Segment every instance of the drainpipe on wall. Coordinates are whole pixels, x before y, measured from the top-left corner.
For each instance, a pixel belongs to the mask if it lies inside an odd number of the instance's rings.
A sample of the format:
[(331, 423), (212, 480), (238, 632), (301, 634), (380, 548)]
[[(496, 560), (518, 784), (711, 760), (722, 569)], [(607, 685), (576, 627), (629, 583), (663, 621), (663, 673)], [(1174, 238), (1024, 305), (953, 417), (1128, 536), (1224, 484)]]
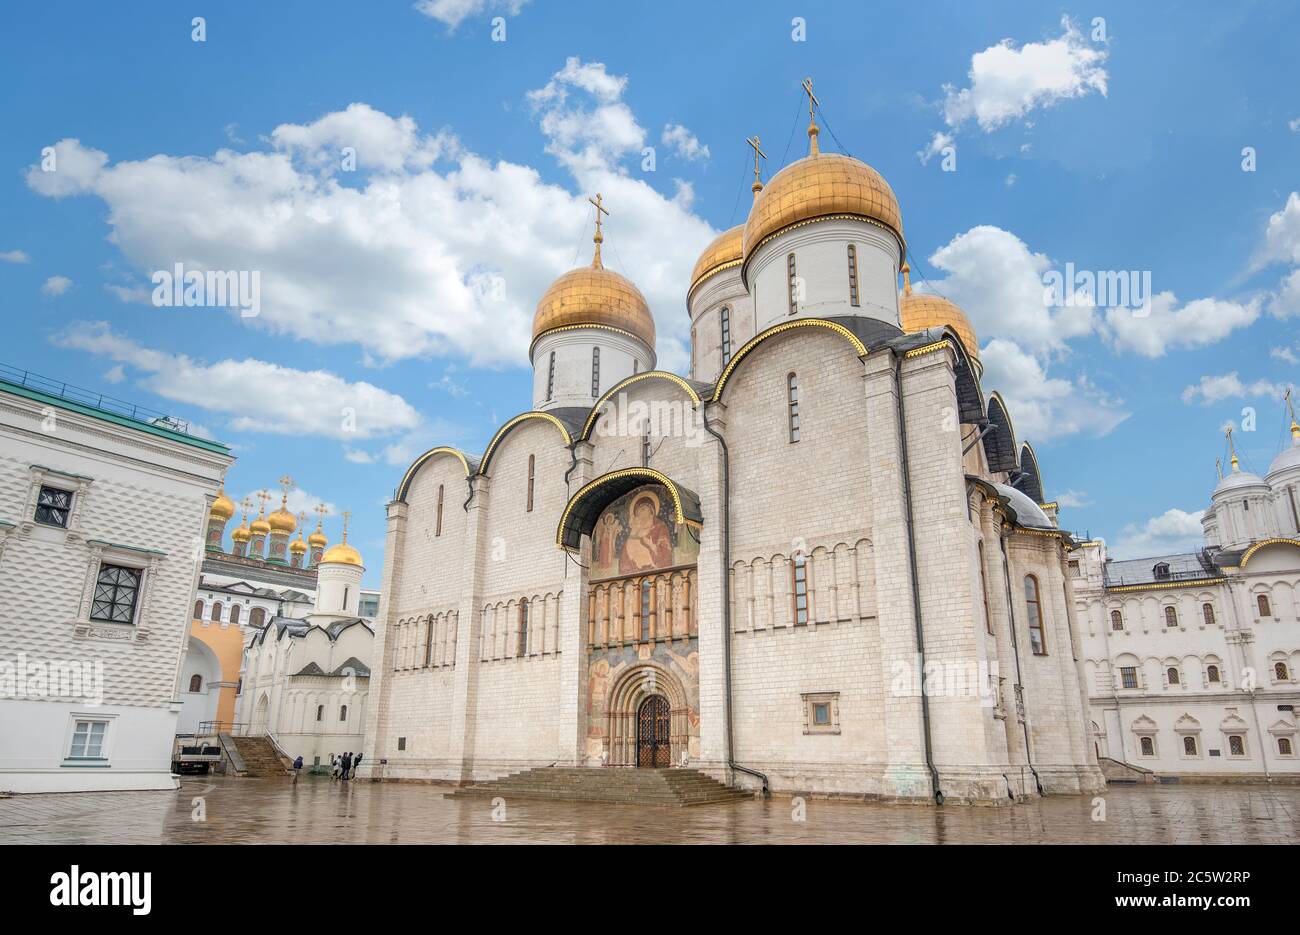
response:
[(919, 590), (919, 576), (915, 542), (914, 513), (910, 479), (910, 463), (907, 448), (906, 426), (901, 376), (902, 356), (895, 352), (894, 369), (899, 435), (900, 465), (906, 511), (906, 521), (914, 623), (921, 678), (921, 705), (926, 766), (931, 775), (934, 798), (937, 805), (944, 804), (944, 795), (941, 789), (938, 771), (934, 764), (928, 698), (925, 688), (925, 657), (922, 615)]
[(702, 413), (702, 421), (706, 431), (718, 440), (722, 454), (723, 470), (721, 532), (721, 547), (723, 563), (722, 585), (725, 691), (727, 762), (728, 768), (759, 778), (762, 783), (762, 793), (765, 798), (770, 797), (768, 777), (763, 772), (735, 763), (732, 720), (731, 609), (730, 583), (729, 502), (729, 451), (724, 437), (710, 426), (706, 414)]

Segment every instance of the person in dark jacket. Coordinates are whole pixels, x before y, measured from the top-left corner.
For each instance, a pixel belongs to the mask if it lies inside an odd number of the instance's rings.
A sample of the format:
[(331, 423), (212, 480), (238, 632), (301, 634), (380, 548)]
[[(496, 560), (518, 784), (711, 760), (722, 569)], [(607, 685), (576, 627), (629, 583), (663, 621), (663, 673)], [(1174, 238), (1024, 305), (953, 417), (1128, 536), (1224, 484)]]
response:
[(352, 765), (352, 756), (351, 752), (345, 752), (342, 759), (342, 772), (341, 779), (346, 780), (350, 779), (350, 772)]

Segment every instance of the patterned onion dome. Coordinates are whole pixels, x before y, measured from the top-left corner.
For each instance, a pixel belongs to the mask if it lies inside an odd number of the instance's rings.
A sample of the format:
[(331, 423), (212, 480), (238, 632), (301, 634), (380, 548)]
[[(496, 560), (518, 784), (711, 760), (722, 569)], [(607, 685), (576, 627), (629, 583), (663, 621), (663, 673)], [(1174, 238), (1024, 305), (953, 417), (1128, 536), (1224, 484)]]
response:
[(362, 559), (358, 551), (345, 541), (337, 544), (325, 551), (320, 560), (320, 564), (335, 563), (359, 566), (363, 565)]
[(704, 250), (697, 261), (691, 275), (688, 296), (704, 280), (726, 269), (740, 265), (743, 253), (742, 244), (745, 225), (738, 225), (717, 236)]
[(863, 219), (882, 225), (904, 243), (901, 213), (897, 198), (888, 183), (874, 168), (849, 156), (832, 153), (816, 153), (791, 164), (776, 174), (757, 197), (751, 210), (743, 235), (743, 258), (746, 262), (765, 240), (801, 222), (845, 216)]
[(283, 504), (280, 508), (272, 513), (267, 517), (267, 521), (271, 529), (276, 532), (291, 533), (297, 528), (297, 520), (293, 513), (289, 512)]
[(240, 525), (230, 533), (233, 541), (238, 542), (248, 542), (251, 538), (252, 534), (248, 524), (246, 515)]
[(328, 540), (319, 525), (316, 530), (306, 538), (308, 543), (312, 548), (325, 548), (328, 544)]
[(979, 360), (979, 348), (976, 334), (967, 316), (957, 305), (938, 295), (911, 292), (909, 268), (904, 264), (904, 293), (900, 302), (900, 324), (904, 333), (913, 333), (933, 327), (950, 327), (957, 335), (967, 354), (975, 360)]
[(548, 289), (537, 306), (532, 332), (534, 341), (544, 333), (560, 327), (586, 325), (603, 325), (633, 334), (651, 349), (655, 347), (655, 323), (647, 302), (636, 286), (618, 273), (605, 269), (597, 258), (590, 267), (577, 268), (560, 276)]
[(216, 498), (210, 508), (210, 517), (224, 522), (229, 520), (233, 516), (236, 511), (236, 506), (232, 499), (227, 496), (224, 491), (224, 485), (219, 490)]

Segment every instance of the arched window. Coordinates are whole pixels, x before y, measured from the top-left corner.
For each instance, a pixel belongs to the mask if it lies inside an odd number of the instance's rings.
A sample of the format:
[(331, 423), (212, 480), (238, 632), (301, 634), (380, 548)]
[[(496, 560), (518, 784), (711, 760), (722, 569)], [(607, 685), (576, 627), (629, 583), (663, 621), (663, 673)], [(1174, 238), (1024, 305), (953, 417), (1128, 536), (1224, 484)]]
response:
[(1147, 736), (1140, 737), (1140, 749), (1143, 756), (1151, 757), (1155, 756), (1155, 749), (1154, 738)]
[(231, 606), (230, 617), (230, 624), (238, 624), (241, 617), (241, 605), (235, 604)]
[(1178, 627), (1178, 616), (1176, 608), (1171, 605), (1164, 608), (1165, 623), (1167, 627)]
[(1278, 739), (1278, 753), (1282, 756), (1293, 756), (1293, 748), (1292, 741), (1288, 738), (1283, 737)]
[(204, 605), (202, 600), (196, 600), (193, 612), (193, 619), (198, 620), (203, 620), (203, 609)]
[(794, 316), (797, 312), (798, 306), (798, 292), (795, 255), (794, 253), (790, 253), (787, 258), (788, 272), (788, 296), (789, 314)]
[(849, 283), (849, 294), (851, 306), (856, 307), (860, 306), (858, 286), (858, 270), (857, 257), (855, 245), (850, 244), (847, 248), (848, 269)]
[(1161, 562), (1153, 566), (1153, 575), (1156, 580), (1166, 580), (1170, 578), (1170, 569), (1168, 564)]
[(652, 595), (652, 585), (650, 579), (643, 579), (641, 586), (641, 602), (639, 626), (640, 631), (639, 635), (642, 642), (650, 639)]
[(722, 362), (724, 366), (728, 363), (731, 357), (731, 338), (730, 309), (726, 306), (722, 306), (720, 313), (721, 344), (722, 352)]
[(1245, 752), (1244, 739), (1242, 735), (1233, 734), (1228, 737), (1229, 743), (1229, 754), (1232, 756), (1245, 756)]
[(1288, 681), (1290, 677), (1288, 667), (1285, 662), (1276, 662), (1274, 665), (1274, 674), (1277, 681)]
[(215, 622), (221, 621), (222, 617), (222, 602), (216, 602), (212, 605), (211, 616), (211, 620)]
[(790, 442), (795, 443), (799, 441), (801, 433), (799, 403), (799, 392), (797, 375), (792, 372), (787, 375), (788, 401), (788, 418)]
[(806, 625), (809, 619), (808, 606), (807, 577), (807, 559), (803, 553), (796, 553), (793, 558), (792, 567), (792, 587), (794, 622), (796, 626)]
[(553, 399), (554, 391), (554, 383), (556, 359), (556, 352), (552, 351), (549, 355), (548, 374), (547, 380), (546, 399), (549, 400)]
[(1169, 685), (1180, 685), (1180, 680), (1179, 673), (1177, 667), (1167, 667), (1167, 677)]
[(442, 529), (443, 508), (444, 498), (444, 485), (439, 485), (438, 490), (436, 509), (435, 536), (440, 536)]
[(1041, 605), (1039, 585), (1037, 578), (1031, 574), (1025, 577), (1025, 594), (1028, 616), (1030, 639), (1032, 650), (1035, 655), (1046, 655), (1047, 651), (1045, 643), (1043, 615)]
[(1122, 614), (1120, 610), (1117, 609), (1110, 612), (1111, 626), (1113, 631), (1122, 631), (1124, 628)]
[(202, 688), (202, 676), (198, 674), (193, 674), (189, 683), (189, 691), (193, 693), (201, 692)]
[(1260, 617), (1268, 617), (1272, 616), (1271, 611), (1271, 607), (1268, 595), (1260, 593), (1257, 597), (1257, 605)]
[(530, 602), (526, 599), (521, 599), (519, 606), (518, 633), (517, 638), (516, 655), (521, 658), (527, 654), (530, 617)]
[(323, 721), (324, 705), (318, 705), (316, 714), (316, 718), (317, 722)]
[(1197, 756), (1197, 748), (1196, 737), (1193, 735), (1185, 735), (1183, 738), (1183, 745), (1184, 753), (1189, 756)]
[(985, 563), (985, 553), (982, 539), (977, 544), (982, 604), (986, 626), (986, 632), (990, 635), (994, 634), (988, 600), (988, 593)]
[(260, 627), (264, 625), (265, 621), (265, 610), (261, 607), (254, 607), (250, 614), (250, 625)]
[(600, 374), (600, 347), (594, 347), (592, 353), (591, 395), (593, 399), (599, 398)]
[(535, 472), (535, 455), (530, 454), (528, 461), (527, 490), (527, 497), (526, 512), (533, 512), (534, 502)]
[(1215, 625), (1215, 612), (1212, 604), (1208, 603), (1203, 603), (1203, 615), (1206, 625), (1212, 626)]
[(347, 722), (348, 706), (345, 704), (340, 706), (339, 722)]
[(1220, 675), (1219, 666), (1211, 664), (1206, 669), (1206, 678), (1209, 683), (1220, 683)]

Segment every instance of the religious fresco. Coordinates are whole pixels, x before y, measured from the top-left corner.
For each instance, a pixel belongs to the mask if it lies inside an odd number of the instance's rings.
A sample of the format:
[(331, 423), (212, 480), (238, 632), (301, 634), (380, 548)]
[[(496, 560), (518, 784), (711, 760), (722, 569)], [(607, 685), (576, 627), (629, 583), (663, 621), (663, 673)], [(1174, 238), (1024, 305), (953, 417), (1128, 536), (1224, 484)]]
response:
[(678, 686), (686, 701), (685, 716), (688, 734), (687, 751), (692, 760), (699, 757), (699, 658), (697, 638), (682, 642), (617, 647), (593, 652), (590, 657), (587, 699), (587, 726), (585, 750), (587, 765), (602, 765), (602, 753), (607, 755), (608, 703), (610, 689), (633, 667), (653, 664)]
[(593, 533), (593, 551), (590, 576), (593, 580), (637, 574), (654, 570), (697, 563), (699, 545), (690, 528), (677, 525), (671, 495), (662, 485), (650, 484), (638, 488), (618, 498), (605, 509), (597, 521)]

